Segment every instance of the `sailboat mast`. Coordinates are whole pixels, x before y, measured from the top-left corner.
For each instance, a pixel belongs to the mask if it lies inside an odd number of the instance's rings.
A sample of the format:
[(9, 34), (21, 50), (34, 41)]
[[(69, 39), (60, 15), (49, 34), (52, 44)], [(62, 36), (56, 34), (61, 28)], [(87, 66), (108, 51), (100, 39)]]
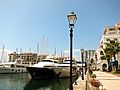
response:
[(3, 45), (2, 49), (1, 58), (2, 59), (0, 59), (3, 64), (3, 60), (4, 50), (5, 45)]
[(37, 55), (39, 52), (39, 43), (37, 43)]
[(20, 48), (20, 53), (22, 53), (22, 48)]
[(54, 54), (56, 57), (56, 49), (55, 47)]

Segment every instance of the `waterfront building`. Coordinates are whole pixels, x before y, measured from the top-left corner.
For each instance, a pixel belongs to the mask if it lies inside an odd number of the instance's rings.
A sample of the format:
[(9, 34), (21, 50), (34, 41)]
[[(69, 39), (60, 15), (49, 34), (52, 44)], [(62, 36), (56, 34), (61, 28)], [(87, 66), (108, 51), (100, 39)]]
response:
[(84, 53), (84, 59), (86, 62), (86, 59), (89, 64), (91, 59), (95, 59), (96, 50), (85, 50)]
[(19, 54), (15, 52), (8, 54), (9, 58), (10, 63), (11, 62), (19, 58)]
[[(95, 70), (96, 68), (97, 59), (96, 54), (96, 50), (85, 50), (84, 52), (84, 56), (83, 61), (86, 62), (87, 65), (92, 64), (92, 66)], [(92, 63), (90, 62), (93, 61)]]
[(28, 62), (35, 63), (36, 63), (37, 59), (37, 53), (20, 53), (19, 56), (20, 57), (26, 62), (24, 63), (30, 63)]
[(29, 53), (19, 53), (19, 54), (15, 52), (13, 53), (8, 54), (9, 56), (9, 60), (10, 62), (14, 61), (19, 58), (19, 59), (23, 59), (23, 63), (28, 64), (28, 63), (32, 63), (33, 64), (38, 62), (42, 60), (43, 59), (47, 58), (51, 58), (55, 59), (59, 61), (63, 60), (64, 57), (57, 56), (45, 54)]
[(41, 54), (37, 56), (37, 62), (41, 61), (41, 59), (44, 59), (49, 55), (45, 54)]
[[(98, 65), (99, 69), (103, 70), (102, 69), (102, 68), (104, 65), (107, 69), (108, 65), (107, 60), (101, 59), (101, 58), (104, 54), (103, 50), (106, 46), (106, 44), (105, 43), (110, 40), (112, 40), (119, 41), (120, 43), (120, 22), (117, 23), (113, 26), (109, 26), (105, 27), (102, 35), (98, 49), (96, 50), (98, 61)], [(116, 60), (117, 58), (119, 65), (120, 63), (120, 54), (119, 52), (116, 56)]]
[(14, 53), (10, 53), (9, 56), (9, 61), (13, 61), (19, 58), (23, 59), (24, 64), (25, 63), (34, 62), (34, 64), (37, 60), (37, 53), (21, 53), (19, 54), (15, 52)]

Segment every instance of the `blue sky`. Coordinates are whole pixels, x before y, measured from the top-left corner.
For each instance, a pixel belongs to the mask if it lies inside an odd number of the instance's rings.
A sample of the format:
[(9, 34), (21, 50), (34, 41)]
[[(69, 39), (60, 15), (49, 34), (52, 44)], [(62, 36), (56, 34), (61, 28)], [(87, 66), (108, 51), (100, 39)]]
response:
[[(24, 53), (24, 51), (29, 51), (31, 47), (31, 51), (35, 51), (38, 42), (40, 46), (39, 50), (39, 52), (48, 51), (49, 53), (53, 53), (56, 47), (57, 53), (59, 53), (64, 50), (69, 49), (69, 32), (67, 16), (71, 11), (74, 11), (77, 15), (77, 19), (74, 30), (74, 48), (76, 49), (83, 48), (88, 50), (89, 49), (97, 49), (105, 26), (113, 25), (117, 22), (120, 22), (120, 10), (119, 12), (120, 4), (119, 6), (120, 2), (119, 0), (0, 0), (0, 45), (1, 49), (4, 43), (6, 49), (15, 51), (17, 47), (19, 51), (21, 47)], [(44, 36), (44, 41), (43, 39)]]

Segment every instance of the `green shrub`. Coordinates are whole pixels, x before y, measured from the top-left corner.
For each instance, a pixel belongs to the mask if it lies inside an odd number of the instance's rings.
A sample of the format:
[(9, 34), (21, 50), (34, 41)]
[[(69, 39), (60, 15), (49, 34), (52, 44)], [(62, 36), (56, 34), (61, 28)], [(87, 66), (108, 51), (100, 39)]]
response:
[(89, 71), (90, 77), (93, 73), (93, 72), (90, 68)]
[(92, 74), (91, 77), (92, 78), (96, 78), (97, 77), (96, 74)]
[(120, 74), (120, 71), (117, 71), (117, 74)]
[(113, 70), (112, 73), (114, 74), (118, 73), (117, 72)]

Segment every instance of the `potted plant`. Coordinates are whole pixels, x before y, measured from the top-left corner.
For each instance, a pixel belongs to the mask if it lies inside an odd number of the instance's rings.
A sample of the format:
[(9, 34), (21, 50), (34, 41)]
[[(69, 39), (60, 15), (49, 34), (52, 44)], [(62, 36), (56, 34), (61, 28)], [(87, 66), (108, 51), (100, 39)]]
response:
[(97, 77), (96, 74), (92, 74), (91, 77), (92, 78), (96, 78)]
[(90, 81), (96, 78), (96, 74), (91, 74), (89, 80), (90, 84), (92, 82)]
[(100, 82), (100, 81), (96, 79), (92, 79), (91, 81), (91, 85), (95, 87), (99, 87), (101, 83)]

